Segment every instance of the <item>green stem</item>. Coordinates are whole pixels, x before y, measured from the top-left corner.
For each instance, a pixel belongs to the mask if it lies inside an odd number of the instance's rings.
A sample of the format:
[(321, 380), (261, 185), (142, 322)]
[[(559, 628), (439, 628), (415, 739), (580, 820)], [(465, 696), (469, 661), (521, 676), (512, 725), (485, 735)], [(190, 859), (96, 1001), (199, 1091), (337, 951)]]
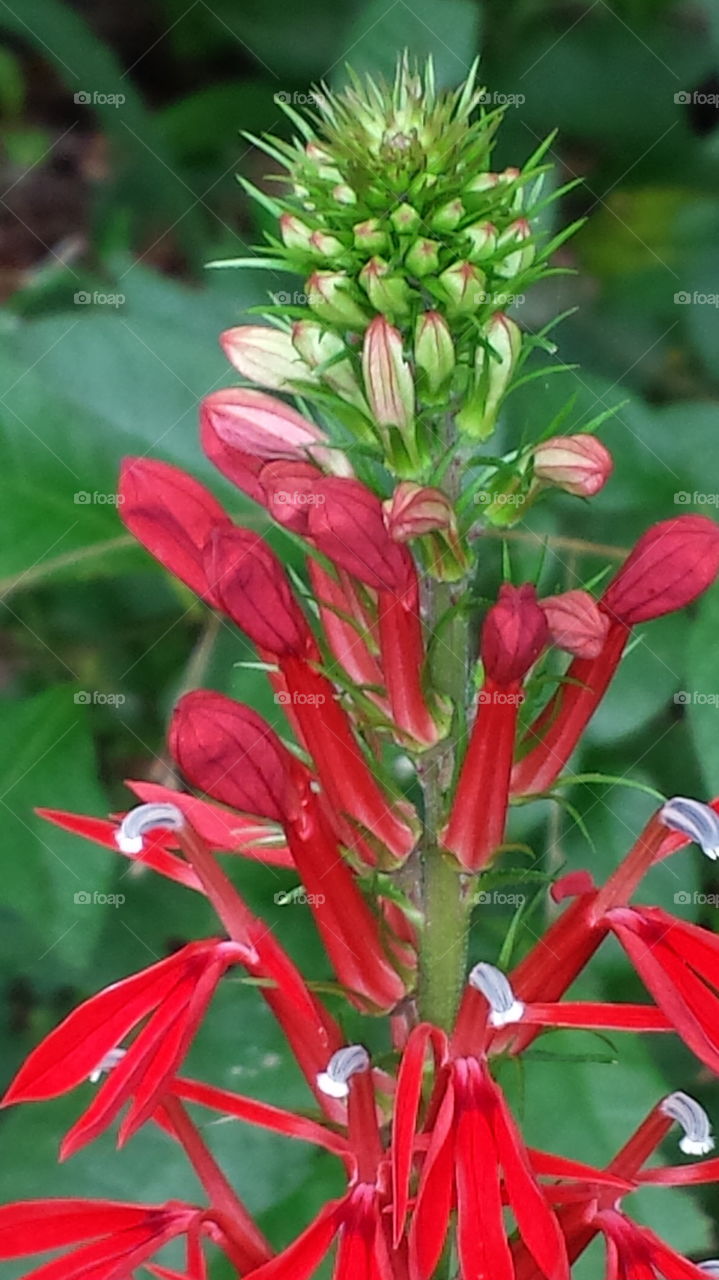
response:
[(470, 643), (469, 625), (465, 613), (456, 613), (447, 620), (446, 615), (465, 590), (463, 584), (426, 583), (425, 607), (428, 626), (434, 637), (430, 666), (432, 688), (438, 694), (451, 699), (454, 709), (449, 735), (420, 761), (418, 770), (424, 796), (424, 830), (421, 844), (424, 920), (420, 951), (419, 1017), (449, 1030), (453, 1025), (465, 976), (471, 908), (471, 896), (466, 877), (460, 874), (453, 859), (441, 852), (437, 836), (447, 816), (447, 805), (455, 769), (457, 748), (464, 735)]

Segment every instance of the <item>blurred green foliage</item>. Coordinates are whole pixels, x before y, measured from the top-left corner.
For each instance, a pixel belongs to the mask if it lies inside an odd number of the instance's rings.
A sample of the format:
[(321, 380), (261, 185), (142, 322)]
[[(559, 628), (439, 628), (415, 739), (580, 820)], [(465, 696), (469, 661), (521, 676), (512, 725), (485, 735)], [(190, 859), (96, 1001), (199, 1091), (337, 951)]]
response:
[[(536, 330), (561, 310), (577, 308), (558, 330), (558, 357), (581, 365), (578, 372), (532, 382), (509, 399), (505, 431), (538, 434), (573, 395), (563, 430), (578, 429), (604, 408), (619, 407), (601, 431), (616, 460), (616, 476), (591, 506), (563, 496), (535, 510), (510, 538), (515, 572), (534, 576), (545, 536), (551, 540), (541, 583), (547, 592), (582, 583), (619, 557), (648, 523), (682, 511), (716, 512), (719, 495), (717, 373), (719, 330), (719, 21), (715, 4), (641, 0), (589, 4), (548, 0), (303, 0), (213, 0), (152, 0), (128, 34), (113, 30), (105, 8), (26, 0), (22, 9), (0, 6), (0, 116), (5, 127), (6, 219), (21, 218), (11, 197), (41, 176), (64, 130), (103, 141), (105, 164), (82, 189), (86, 233), (81, 252), (69, 256), (47, 236), (41, 208), (29, 226), (36, 252), (0, 315), (0, 603), (2, 886), (0, 901), (0, 1070), (5, 1081), (32, 1043), (79, 999), (213, 926), (207, 908), (189, 893), (118, 865), (109, 854), (46, 826), (32, 814), (35, 804), (103, 814), (126, 804), (123, 776), (166, 777), (162, 731), (178, 690), (201, 682), (275, 711), (259, 674), (238, 664), (253, 656), (239, 636), (215, 621), (126, 538), (112, 501), (118, 461), (125, 452), (153, 455), (190, 467), (252, 523), (263, 518), (212, 474), (197, 445), (196, 409), (202, 395), (231, 381), (216, 335), (266, 298), (267, 276), (202, 271), (208, 259), (238, 255), (262, 237), (233, 174), (261, 181), (266, 162), (239, 133), (285, 129), (275, 94), (306, 96), (313, 80), (342, 81), (346, 60), (359, 70), (388, 71), (399, 48), (434, 56), (443, 83), (459, 81), (478, 50), (489, 93), (509, 97), (497, 165), (520, 163), (552, 128), (557, 183), (580, 174), (586, 181), (563, 202), (561, 217), (589, 219), (562, 256), (577, 274), (555, 278), (521, 304), (519, 319)], [(719, 792), (719, 595), (714, 592), (691, 613), (645, 627), (586, 737), (576, 771), (632, 778), (662, 792), (706, 796)], [(508, 1081), (534, 1141), (585, 1159), (606, 1159), (662, 1091), (681, 1087), (706, 1099), (719, 1125), (719, 1094), (681, 1048), (624, 1042), (620, 1052), (589, 1036), (543, 1039), (548, 1055)], [(0, 1127), (0, 1197), (73, 1193), (153, 1199), (195, 1194), (190, 1176), (162, 1134), (148, 1130), (116, 1157), (107, 1139), (59, 1170), (53, 1161), (58, 1138), (83, 1103), (76, 1096), (5, 1116)], [(546, 804), (517, 810), (513, 836), (533, 848), (534, 862), (517, 857), (517, 890), (525, 869), (594, 866), (600, 877), (616, 864), (653, 808), (647, 793), (588, 782), (563, 789), (568, 808)], [(331, 1159), (231, 1125), (207, 1124), (206, 1131), (240, 1190), (278, 1239), (289, 1239), (338, 1180)], [(190, 1069), (216, 1083), (301, 1106), (305, 1096), (275, 1028), (248, 988), (227, 982), (194, 1051)], [(249, 899), (315, 977), (323, 976), (321, 954), (303, 907), (276, 907), (273, 894), (293, 881), (264, 868), (234, 868)], [(716, 910), (693, 897), (719, 889), (708, 865), (687, 854), (656, 869), (646, 896), (715, 928)], [(674, 1202), (669, 1235), (681, 1249), (713, 1252), (706, 1196)], [(587, 995), (630, 995), (625, 962), (608, 947), (589, 972)], [(481, 908), (473, 946), (477, 957), (497, 958), (513, 908)], [(480, 546), (487, 590), (498, 580), (501, 543), (488, 537)], [(77, 902), (76, 893), (123, 893), (121, 909)], [(657, 1225), (668, 1218), (659, 1193), (647, 1193), (641, 1212)]]

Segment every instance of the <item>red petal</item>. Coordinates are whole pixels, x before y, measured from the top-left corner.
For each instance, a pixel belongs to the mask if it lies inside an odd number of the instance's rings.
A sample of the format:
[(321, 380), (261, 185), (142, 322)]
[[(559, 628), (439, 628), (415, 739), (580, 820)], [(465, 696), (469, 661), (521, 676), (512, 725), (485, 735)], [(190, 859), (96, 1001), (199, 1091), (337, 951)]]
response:
[(402, 1058), (398, 1074), (392, 1133), (393, 1216), (394, 1243), (396, 1248), (404, 1231), (409, 1193), (409, 1184), (415, 1135), (422, 1089), (425, 1057), (428, 1044), (432, 1044), (436, 1063), (446, 1059), (448, 1044), (445, 1034), (430, 1024), (424, 1023), (414, 1028), (409, 1037)]
[(220, 607), (255, 645), (275, 656), (314, 655), (317, 651), (309, 626), (295, 598), (282, 564), (260, 536), (252, 531), (235, 526), (213, 532), (206, 547), (204, 562), (208, 580)]
[(88, 1201), (80, 1199), (40, 1199), (13, 1203), (0, 1207), (0, 1258), (9, 1259), (91, 1239), (147, 1224), (158, 1211), (151, 1207), (115, 1201)]
[(247, 1122), (282, 1134), (318, 1145), (345, 1159), (351, 1151), (346, 1138), (306, 1117), (289, 1112), (266, 1103), (225, 1090), (178, 1077), (173, 1084), (172, 1092), (183, 1100), (200, 1104)]
[(464, 1275), (481, 1280), (513, 1280), (514, 1270), (506, 1234), (494, 1138), (488, 1118), (478, 1106), (463, 1110), (459, 1120), (456, 1139), (457, 1155), (458, 1249)]
[(275, 1258), (252, 1272), (252, 1280), (309, 1280), (327, 1253), (337, 1232), (339, 1214), (346, 1203), (345, 1199), (328, 1203), (303, 1233), (286, 1249)]
[(188, 965), (195, 959), (212, 952), (219, 944), (212, 940), (190, 944), (166, 959), (109, 987), (79, 1006), (34, 1050), (19, 1071), (3, 1100), (3, 1106), (12, 1102), (40, 1100), (60, 1095), (87, 1079), (110, 1050), (116, 1048), (135, 1025), (170, 993)]
[(542, 1004), (536, 1002), (526, 1005), (522, 1020), (528, 1023), (560, 1027), (580, 1027), (627, 1031), (665, 1032), (673, 1030), (673, 1024), (660, 1009), (652, 1005), (572, 1002)]
[(422, 1171), (420, 1186), (410, 1231), (410, 1269), (412, 1280), (428, 1280), (433, 1275), (440, 1258), (447, 1234), (452, 1206), (455, 1175), (455, 1136), (454, 1129), (455, 1099), (453, 1083), (449, 1080), (435, 1119), (429, 1146)]
[(194, 871), (180, 858), (168, 852), (165, 846), (170, 836), (169, 832), (153, 832), (152, 836), (146, 838), (142, 852), (135, 855), (124, 854), (117, 845), (115, 834), (118, 828), (116, 822), (50, 809), (38, 808), (34, 811), (41, 817), (74, 834), (80, 835), (152, 869), (172, 880), (196, 891), (204, 892), (199, 880)]
[(141, 781), (129, 781), (125, 783), (143, 803), (170, 803), (180, 809), (188, 821), (211, 848), (223, 852), (230, 852), (271, 865), (293, 867), (291, 855), (283, 843), (265, 843), (271, 839), (278, 839), (278, 828), (269, 823), (243, 817), (219, 806), (185, 793), (153, 783)]

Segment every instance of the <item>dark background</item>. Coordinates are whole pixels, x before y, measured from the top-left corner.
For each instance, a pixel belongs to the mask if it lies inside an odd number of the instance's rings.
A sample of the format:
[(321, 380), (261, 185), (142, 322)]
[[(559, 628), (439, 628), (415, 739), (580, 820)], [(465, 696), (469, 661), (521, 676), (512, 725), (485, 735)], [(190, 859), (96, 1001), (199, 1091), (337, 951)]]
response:
[[(547, 592), (585, 581), (613, 561), (651, 521), (687, 510), (715, 514), (719, 496), (717, 373), (719, 328), (719, 11), (715, 4), (441, 0), (211, 0), (1, 1), (0, 6), (0, 287), (4, 301), (0, 316), (0, 1073), (6, 1081), (30, 1046), (76, 1001), (213, 927), (208, 910), (188, 892), (128, 869), (109, 853), (49, 828), (32, 814), (36, 804), (101, 814), (127, 806), (123, 777), (169, 778), (162, 733), (177, 692), (200, 682), (245, 698), (276, 720), (276, 711), (258, 673), (238, 665), (254, 655), (126, 538), (111, 500), (120, 456), (146, 453), (191, 467), (242, 513), (242, 503), (211, 474), (196, 441), (197, 399), (231, 380), (216, 337), (267, 296), (263, 274), (205, 270), (206, 261), (247, 253), (263, 231), (233, 175), (262, 183), (270, 164), (239, 132), (286, 131), (276, 93), (300, 105), (314, 80), (341, 86), (346, 59), (359, 71), (390, 72), (397, 49), (433, 55), (443, 84), (460, 81), (478, 51), (489, 92), (511, 95), (496, 165), (520, 164), (555, 127), (550, 183), (583, 176), (554, 220), (589, 219), (560, 258), (577, 274), (552, 278), (516, 309), (521, 323), (536, 331), (560, 311), (578, 308), (557, 330), (557, 360), (582, 367), (531, 383), (508, 400), (507, 431), (538, 433), (565, 407), (559, 430), (574, 430), (614, 408), (601, 433), (617, 459), (617, 474), (592, 506), (561, 496), (517, 526), (511, 544), (517, 571), (535, 572), (541, 531), (552, 539), (542, 583)], [(513, 833), (534, 851), (519, 867), (591, 866), (600, 877), (616, 864), (655, 803), (629, 780), (669, 794), (714, 795), (719, 789), (719, 590), (692, 612), (645, 627), (588, 733), (577, 769), (614, 778), (563, 789), (566, 804), (518, 811)], [(521, 1076), (504, 1076), (533, 1142), (589, 1160), (606, 1160), (663, 1092), (680, 1087), (703, 1098), (719, 1125), (719, 1090), (683, 1049), (618, 1037), (615, 1045), (582, 1034), (545, 1039)], [(74, 1193), (155, 1201), (197, 1193), (178, 1155), (160, 1134), (147, 1130), (117, 1156), (107, 1138), (59, 1169), (56, 1142), (82, 1105), (75, 1096), (14, 1111), (0, 1122), (0, 1199)], [(263, 1225), (279, 1242), (289, 1239), (339, 1181), (335, 1163), (306, 1148), (232, 1125), (210, 1124), (205, 1131)], [(273, 1100), (306, 1105), (307, 1099), (267, 1013), (247, 986), (226, 981), (191, 1058), (195, 1075)], [(643, 896), (715, 928), (719, 882), (695, 848), (657, 869)], [(323, 977), (322, 959), (304, 908), (273, 902), (291, 878), (244, 866), (236, 872), (245, 892), (314, 976)], [(711, 1226), (711, 1198), (657, 1191), (634, 1206), (681, 1248), (700, 1257), (719, 1251)], [(626, 962), (608, 947), (583, 981), (584, 994), (643, 998)], [(494, 903), (478, 911), (475, 955), (498, 957), (513, 908)], [(489, 537), (479, 547), (488, 588), (498, 580), (500, 543)], [(114, 893), (126, 899), (117, 907), (75, 898)]]

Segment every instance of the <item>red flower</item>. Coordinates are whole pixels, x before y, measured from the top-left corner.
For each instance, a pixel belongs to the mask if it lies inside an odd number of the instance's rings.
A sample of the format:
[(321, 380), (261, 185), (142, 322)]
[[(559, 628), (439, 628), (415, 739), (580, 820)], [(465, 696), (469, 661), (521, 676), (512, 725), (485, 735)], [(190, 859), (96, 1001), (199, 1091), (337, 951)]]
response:
[(605, 1237), (607, 1254), (606, 1280), (636, 1280), (642, 1277), (646, 1280), (706, 1280), (706, 1272), (676, 1252), (647, 1227), (637, 1225), (616, 1209), (605, 1209), (596, 1215), (594, 1221)]
[(475, 871), (483, 866), (503, 840), (509, 796), (509, 787), (519, 709), (522, 701), (522, 680), (549, 639), (547, 622), (537, 602), (534, 588), (529, 583), (519, 587), (504, 583), (497, 603), (489, 610), (482, 630), (481, 655), (485, 670), (485, 680), (479, 696), (477, 715), (457, 786), (449, 822), (442, 838), (444, 845), (455, 853), (464, 868)]
[(218, 694), (198, 691), (185, 696), (176, 707), (170, 731), (171, 751), (188, 780), (217, 799), (243, 811), (276, 820), (283, 825), (294, 860), (308, 895), (315, 920), (337, 976), (357, 997), (381, 1008), (390, 1007), (404, 995), (405, 986), (385, 955), (378, 924), (340, 852), (314, 791), (310, 772), (288, 752), (272, 729), (255, 712)]
[(201, 484), (177, 468), (161, 462), (138, 458), (128, 458), (123, 461), (119, 482), (120, 514), (127, 527), (161, 564), (177, 576), (209, 604), (215, 604), (213, 593), (207, 584), (203, 564), (203, 549), (212, 529), (223, 526), (231, 527), (230, 519), (216, 500)]
[(221, 977), (229, 966), (247, 960), (247, 949), (235, 943), (209, 940), (189, 944), (168, 958), (107, 988), (78, 1007), (31, 1053), (7, 1091), (2, 1105), (53, 1098), (74, 1088), (99, 1071), (129, 1033), (147, 1017), (145, 1025), (111, 1071), (90, 1106), (66, 1136), (61, 1152), (67, 1157), (105, 1129), (132, 1095), (132, 1105), (120, 1129), (120, 1143), (125, 1142), (150, 1116), (185, 1055)]
[(531, 794), (546, 791), (562, 770), (607, 689), (616, 670), (633, 626), (681, 608), (693, 602), (715, 579), (719, 570), (719, 527), (705, 516), (686, 515), (660, 522), (645, 532), (605, 592), (598, 606), (610, 619), (606, 640), (597, 658), (575, 658), (568, 668), (565, 680), (527, 732), (528, 752), (515, 766), (512, 776), (512, 794)]
[(265, 654), (280, 664), (289, 709), (335, 811), (360, 823), (397, 855), (406, 856), (415, 843), (415, 835), (399, 808), (380, 788), (369, 769), (346, 714), (337, 700), (333, 684), (315, 668), (321, 654), (278, 559), (258, 536), (245, 530), (234, 529), (213, 535), (206, 550), (207, 573), (222, 608)]
[(606, 914), (606, 921), (628, 954), (648, 990), (685, 1042), (701, 1060), (715, 1072), (719, 1070), (719, 938), (705, 929), (676, 919), (655, 906), (617, 907)]

